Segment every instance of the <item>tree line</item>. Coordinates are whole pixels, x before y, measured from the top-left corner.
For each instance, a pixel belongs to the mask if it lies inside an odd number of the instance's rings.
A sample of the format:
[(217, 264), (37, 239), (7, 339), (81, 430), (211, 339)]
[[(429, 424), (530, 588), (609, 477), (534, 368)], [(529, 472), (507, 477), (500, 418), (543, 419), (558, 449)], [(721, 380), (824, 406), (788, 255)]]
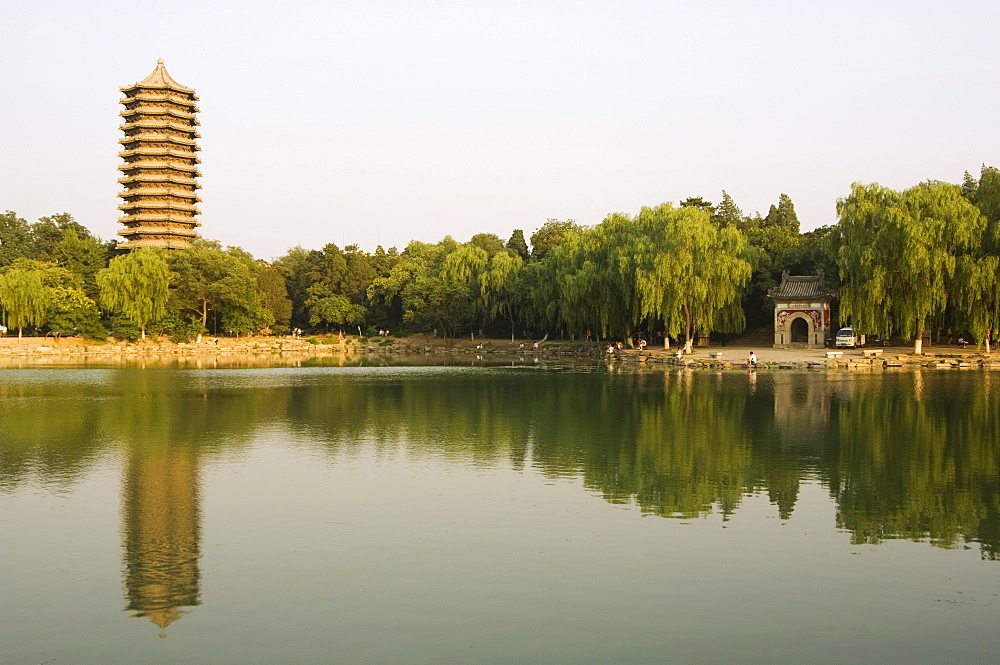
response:
[(767, 295), (783, 274), (823, 274), (828, 286), (839, 292), (840, 318), (865, 334), (913, 338), (917, 352), (925, 334), (959, 331), (988, 346), (1000, 333), (1000, 170), (983, 165), (979, 179), (967, 173), (961, 186), (931, 180), (902, 191), (858, 183), (837, 204), (839, 223), (803, 233), (791, 199), (783, 193), (766, 214), (745, 215), (724, 190), (717, 206), (699, 197), (643, 208), (637, 214), (613, 213), (593, 227), (551, 218), (528, 238), (516, 228), (506, 241), (492, 233), (479, 233), (463, 244), (448, 236), (436, 243), (412, 241), (403, 249), (364, 251), (355, 245), (308, 250), (298, 246), (269, 263), (237, 248), (202, 239), (183, 252), (143, 249), (123, 253), (63, 213), (28, 223), (10, 211), (0, 216), (0, 309), (10, 329), (132, 339), (154, 334), (185, 341), (204, 335), (284, 332), (289, 330), (430, 333), (445, 337), (556, 336), (630, 341), (638, 334), (682, 340), (689, 347), (697, 337), (771, 326), (773, 303)]

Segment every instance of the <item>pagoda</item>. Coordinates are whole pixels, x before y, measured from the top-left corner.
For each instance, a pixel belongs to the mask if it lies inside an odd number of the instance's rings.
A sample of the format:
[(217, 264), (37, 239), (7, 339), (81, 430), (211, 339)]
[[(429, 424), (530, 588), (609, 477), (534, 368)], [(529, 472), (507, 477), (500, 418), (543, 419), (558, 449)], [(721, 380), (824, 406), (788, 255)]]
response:
[(196, 140), (200, 136), (196, 130), (197, 97), (194, 90), (178, 84), (167, 72), (161, 58), (153, 72), (142, 81), (119, 89), (126, 96), (119, 101), (126, 108), (118, 114), (125, 120), (120, 128), (126, 136), (118, 141), (124, 149), (118, 154), (125, 162), (118, 168), (124, 175), (118, 181), (126, 189), (117, 195), (125, 201), (117, 207), (125, 214), (118, 220), (126, 227), (117, 233), (126, 239), (117, 246), (121, 248), (154, 247), (179, 248), (189, 247), (192, 240), (199, 237), (194, 228), (201, 225), (195, 218), (200, 212), (195, 204), (201, 200), (197, 195), (199, 171)]

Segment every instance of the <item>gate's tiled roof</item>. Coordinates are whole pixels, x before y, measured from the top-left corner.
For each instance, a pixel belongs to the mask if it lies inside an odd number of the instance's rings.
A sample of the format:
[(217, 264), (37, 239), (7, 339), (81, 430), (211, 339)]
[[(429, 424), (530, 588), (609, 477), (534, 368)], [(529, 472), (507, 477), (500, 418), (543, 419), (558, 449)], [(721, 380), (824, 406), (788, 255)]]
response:
[(825, 286), (823, 274), (806, 276), (791, 276), (786, 273), (782, 275), (781, 285), (769, 290), (768, 295), (775, 300), (801, 300), (825, 298), (832, 298), (836, 293)]

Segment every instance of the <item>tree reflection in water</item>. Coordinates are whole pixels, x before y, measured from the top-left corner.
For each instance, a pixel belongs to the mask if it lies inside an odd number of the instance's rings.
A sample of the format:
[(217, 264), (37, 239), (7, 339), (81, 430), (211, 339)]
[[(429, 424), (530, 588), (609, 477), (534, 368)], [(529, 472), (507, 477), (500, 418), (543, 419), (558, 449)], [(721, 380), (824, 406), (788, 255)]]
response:
[(569, 478), (612, 503), (635, 505), (646, 514), (688, 519), (714, 512), (735, 520), (745, 495), (767, 493), (780, 519), (793, 520), (801, 483), (819, 481), (827, 488), (837, 508), (837, 527), (849, 530), (856, 544), (901, 537), (948, 548), (978, 543), (983, 559), (996, 560), (1000, 549), (1000, 410), (995, 372), (845, 373), (644, 371), (617, 373), (506, 368), (317, 368), (261, 370), (48, 370), (7, 372), (0, 381), (0, 487), (6, 492), (30, 480), (54, 487), (69, 486), (99, 459), (120, 453), (123, 467), (122, 505), (124, 574), (128, 609), (164, 628), (200, 601), (201, 467), (219, 453), (235, 454), (264, 430), (280, 430), (320, 452), (330, 465), (355, 455), (402, 452), (415, 464), (428, 460), (483, 467), (533, 468), (551, 478)]

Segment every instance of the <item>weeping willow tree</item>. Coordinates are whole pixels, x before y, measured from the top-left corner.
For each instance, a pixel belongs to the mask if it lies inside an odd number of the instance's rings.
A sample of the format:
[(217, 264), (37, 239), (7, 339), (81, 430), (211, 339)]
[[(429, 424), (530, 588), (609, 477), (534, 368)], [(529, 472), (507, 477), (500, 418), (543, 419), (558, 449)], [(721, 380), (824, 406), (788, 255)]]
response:
[(8, 326), (18, 328), (18, 339), (22, 338), (23, 327), (30, 325), (40, 326), (44, 321), (50, 297), (50, 289), (44, 284), (44, 271), (33, 262), (19, 259), (0, 273), (0, 306), (6, 313)]
[(978, 207), (987, 220), (987, 227), (980, 242), (968, 252), (958, 257), (954, 281), (958, 320), (975, 338), (980, 344), (984, 343), (987, 354), (991, 351), (991, 342), (1000, 337), (1000, 169), (983, 165), (979, 181), (974, 179), (967, 173), (963, 189), (967, 199)]
[(876, 184), (854, 184), (850, 195), (837, 201), (839, 245), (837, 260), (841, 275), (841, 316), (850, 320), (856, 330), (886, 338), (897, 332), (914, 340), (914, 354), (922, 354), (922, 338), (931, 321), (942, 314), (947, 306), (958, 256), (980, 241), (985, 223), (980, 211), (965, 198), (959, 186), (940, 182), (925, 182), (900, 193)]
[(740, 300), (741, 290), (751, 277), (751, 267), (746, 257), (748, 247), (746, 237), (733, 225), (721, 226), (713, 223), (707, 210), (692, 207), (674, 208), (668, 203), (654, 208), (643, 208), (637, 217), (638, 236), (643, 239), (635, 273), (642, 315), (663, 318), (668, 337), (685, 334), (687, 352), (691, 351), (695, 334), (714, 331), (737, 332), (742, 329), (744, 323)]
[(162, 250), (154, 248), (141, 248), (111, 260), (108, 267), (99, 271), (96, 276), (102, 305), (112, 312), (119, 313), (139, 327), (141, 339), (145, 339), (146, 325), (166, 315), (170, 272)]
[(457, 284), (466, 285), (474, 309), (480, 336), (484, 336), (486, 325), (490, 319), (502, 315), (511, 322), (512, 342), (514, 338), (514, 329), (516, 318), (513, 287), (518, 273), (523, 264), (521, 257), (514, 252), (502, 249), (492, 253), (470, 242), (460, 246), (445, 257), (441, 273), (443, 278)]
[(496, 253), (491, 259), (479, 279), (481, 292), (480, 297), (482, 304), (489, 316), (502, 316), (511, 322), (511, 340), (514, 341), (515, 333), (515, 323), (517, 319), (517, 281), (524, 263), (522, 258), (514, 253), (505, 251)]
[(643, 249), (635, 221), (627, 214), (615, 213), (608, 216), (598, 225), (566, 236), (562, 244), (550, 251), (543, 261), (552, 264), (558, 293), (560, 315), (571, 333), (579, 334), (596, 327), (604, 338), (620, 337), (631, 343), (636, 324), (641, 316), (635, 284), (635, 267)]
[(464, 285), (468, 290), (468, 294), (473, 307), (479, 335), (483, 337), (488, 311), (488, 305), (482, 291), (481, 276), (489, 262), (489, 256), (486, 250), (470, 243), (466, 243), (458, 247), (447, 255), (444, 260), (441, 271), (441, 277), (448, 282), (457, 285)]

